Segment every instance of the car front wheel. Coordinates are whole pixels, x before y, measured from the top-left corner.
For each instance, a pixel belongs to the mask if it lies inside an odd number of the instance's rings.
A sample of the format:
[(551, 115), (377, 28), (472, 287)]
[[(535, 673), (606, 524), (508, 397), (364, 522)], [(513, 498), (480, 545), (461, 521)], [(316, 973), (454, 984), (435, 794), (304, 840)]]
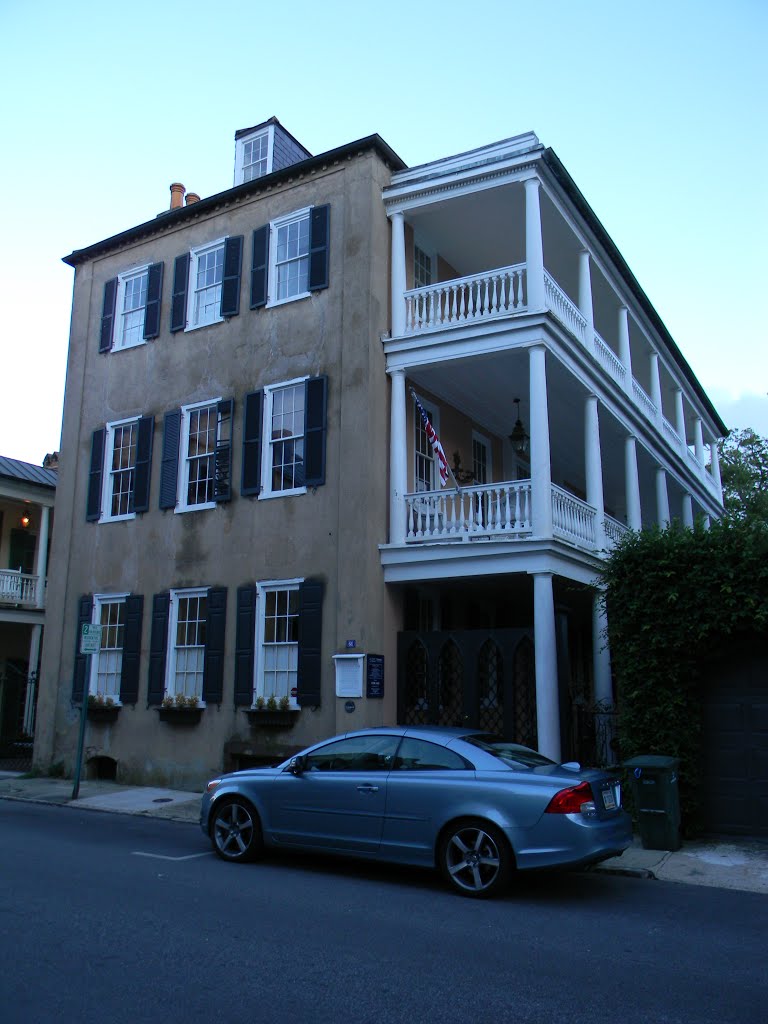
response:
[(456, 892), (467, 897), (490, 897), (498, 894), (508, 886), (511, 874), (513, 859), (508, 843), (499, 829), (487, 822), (470, 820), (453, 823), (442, 838), (439, 850), (439, 866), (443, 875)]
[(262, 840), (260, 824), (256, 812), (248, 802), (240, 798), (224, 798), (214, 809), (210, 832), (212, 842), (215, 852), (223, 859), (230, 862), (251, 861), (258, 857), (262, 849)]

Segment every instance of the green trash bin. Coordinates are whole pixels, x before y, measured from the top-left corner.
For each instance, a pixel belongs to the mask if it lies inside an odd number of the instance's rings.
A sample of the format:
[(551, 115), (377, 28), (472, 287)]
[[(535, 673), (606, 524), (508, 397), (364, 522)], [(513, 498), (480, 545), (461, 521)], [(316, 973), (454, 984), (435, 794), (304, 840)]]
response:
[(641, 755), (625, 761), (622, 765), (628, 770), (638, 819), (642, 844), (645, 849), (677, 851), (680, 847), (680, 812), (678, 782), (678, 759), (670, 756), (654, 755)]

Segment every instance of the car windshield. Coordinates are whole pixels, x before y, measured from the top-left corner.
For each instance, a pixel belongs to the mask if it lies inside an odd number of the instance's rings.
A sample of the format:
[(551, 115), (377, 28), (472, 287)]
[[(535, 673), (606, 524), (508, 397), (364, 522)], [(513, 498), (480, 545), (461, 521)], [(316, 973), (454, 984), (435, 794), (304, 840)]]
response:
[(514, 768), (533, 768), (541, 766), (551, 765), (555, 763), (533, 749), (505, 740), (500, 737), (489, 734), (476, 734), (462, 737), (467, 742), (495, 756), (505, 764)]

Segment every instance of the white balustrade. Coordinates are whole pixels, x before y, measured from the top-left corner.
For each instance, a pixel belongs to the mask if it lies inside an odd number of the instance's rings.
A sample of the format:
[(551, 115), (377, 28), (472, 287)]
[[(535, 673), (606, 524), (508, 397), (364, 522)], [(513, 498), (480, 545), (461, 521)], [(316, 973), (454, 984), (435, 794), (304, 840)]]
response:
[(625, 525), (612, 517), (606, 515), (604, 518), (604, 526), (605, 534), (609, 547), (615, 546), (625, 534), (629, 532), (629, 528)]
[(616, 381), (623, 386), (626, 378), (626, 369), (619, 358), (608, 345), (599, 333), (595, 332), (594, 336), (595, 344), (595, 352), (599, 362)]
[(552, 494), (553, 529), (555, 534), (583, 546), (594, 548), (596, 539), (595, 532), (595, 524), (596, 512), (594, 508), (558, 486), (552, 485)]
[(30, 605), (34, 606), (37, 602), (37, 590), (38, 576), (25, 574), (17, 570), (0, 570), (0, 602)]
[(547, 305), (556, 318), (582, 343), (586, 343), (586, 320), (578, 308), (568, 297), (557, 284), (546, 270), (544, 274), (545, 284), (545, 293)]
[(471, 486), (464, 488), (406, 494), (407, 531), (406, 542), (411, 543), (440, 540), (465, 540), (493, 535), (518, 536), (531, 533), (531, 485), (530, 480)]
[(526, 309), (524, 290), (525, 264), (520, 264), (406, 291), (404, 295), (406, 311), (405, 334), (411, 334), (427, 329), (482, 320), (521, 312)]
[(656, 406), (651, 399), (637, 381), (633, 379), (633, 395), (637, 404), (649, 419), (655, 420), (657, 414), (657, 410)]
[(682, 439), (670, 422), (665, 418), (663, 418), (662, 423), (664, 433), (671, 444), (682, 448)]

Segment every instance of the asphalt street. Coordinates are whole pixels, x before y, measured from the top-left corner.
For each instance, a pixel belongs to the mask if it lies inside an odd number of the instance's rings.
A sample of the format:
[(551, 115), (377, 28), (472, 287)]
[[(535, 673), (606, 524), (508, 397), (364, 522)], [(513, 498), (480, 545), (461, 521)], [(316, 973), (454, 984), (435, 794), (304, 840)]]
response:
[(432, 873), (309, 857), (272, 857), (256, 865), (228, 865), (216, 859), (196, 825), (0, 800), (0, 952), (0, 1002), (3, 1024), (41, 1022), (174, 1024), (180, 1022), (356, 1024), (463, 1024), (474, 1019), (526, 1024), (593, 1024), (598, 1020), (637, 1024), (766, 1024), (768, 999), (765, 941), (768, 930), (768, 899), (765, 895), (592, 873), (544, 875), (521, 882), (502, 901), (474, 901), (454, 896)]

